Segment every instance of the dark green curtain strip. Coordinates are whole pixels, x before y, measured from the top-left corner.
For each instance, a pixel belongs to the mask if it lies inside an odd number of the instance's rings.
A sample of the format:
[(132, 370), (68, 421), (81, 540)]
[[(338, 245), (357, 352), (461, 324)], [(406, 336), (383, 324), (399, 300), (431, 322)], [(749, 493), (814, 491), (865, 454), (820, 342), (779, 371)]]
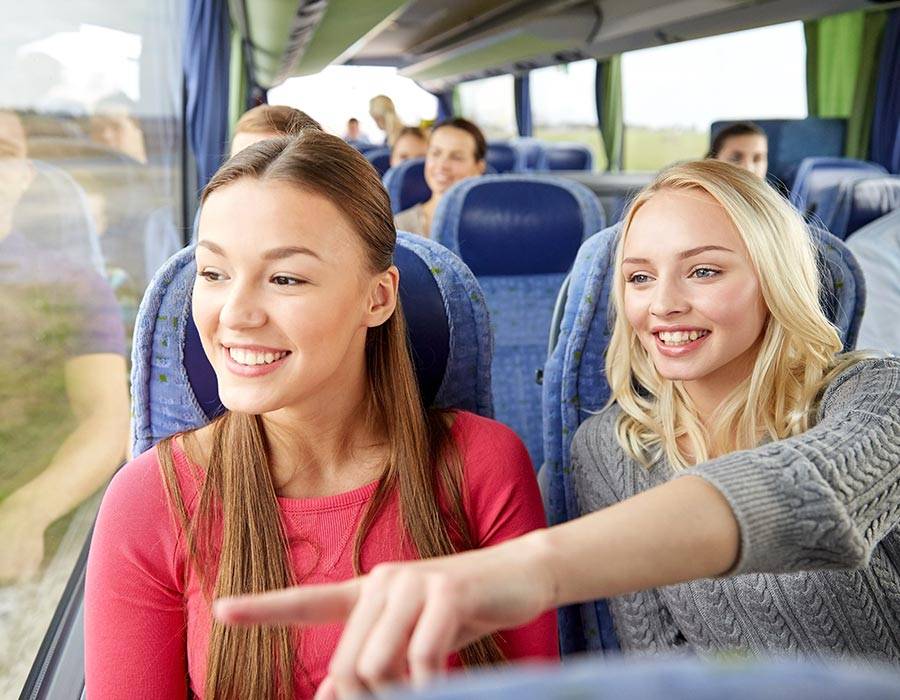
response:
[(607, 169), (611, 171), (622, 170), (624, 133), (621, 63), (621, 55), (615, 55), (606, 60), (597, 62), (597, 95), (598, 123), (602, 137), (607, 160)]
[(818, 95), (819, 91), (818, 74), (818, 55), (819, 51), (818, 32), (818, 21), (804, 22), (804, 29), (806, 48), (806, 76), (808, 111), (808, 116), (812, 118), (819, 116), (819, 108)]
[(887, 19), (887, 11), (867, 13), (865, 17), (859, 65), (852, 106), (848, 122), (845, 150), (845, 156), (864, 160), (868, 158), (874, 117), (880, 53)]

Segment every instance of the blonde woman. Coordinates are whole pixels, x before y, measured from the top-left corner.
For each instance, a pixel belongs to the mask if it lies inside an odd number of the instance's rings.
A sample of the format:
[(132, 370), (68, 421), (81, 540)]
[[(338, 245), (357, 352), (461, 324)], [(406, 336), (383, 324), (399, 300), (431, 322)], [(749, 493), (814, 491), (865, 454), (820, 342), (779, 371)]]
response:
[(625, 652), (682, 649), (701, 654), (730, 650), (752, 653), (851, 654), (897, 661), (900, 649), (900, 360), (840, 354), (839, 336), (820, 311), (814, 250), (800, 218), (781, 197), (752, 174), (718, 161), (678, 165), (663, 173), (636, 199), (625, 221), (615, 263), (615, 324), (606, 369), (614, 393), (609, 406), (583, 424), (574, 438), (572, 460), (586, 517), (486, 550), (414, 565), (377, 567), (368, 578), (335, 586), (294, 589), (247, 601), (221, 601), (218, 616), (236, 622), (271, 620), (311, 623), (351, 615), (331, 665), (331, 684), (337, 696), (373, 679), (430, 678), (450, 651), (494, 629), (521, 624), (546, 609), (603, 597), (610, 598), (616, 630)]
[(370, 100), (369, 107), (369, 112), (377, 127), (383, 131), (385, 135), (385, 142), (388, 147), (392, 148), (404, 126), (397, 114), (393, 101), (387, 95), (377, 95)]

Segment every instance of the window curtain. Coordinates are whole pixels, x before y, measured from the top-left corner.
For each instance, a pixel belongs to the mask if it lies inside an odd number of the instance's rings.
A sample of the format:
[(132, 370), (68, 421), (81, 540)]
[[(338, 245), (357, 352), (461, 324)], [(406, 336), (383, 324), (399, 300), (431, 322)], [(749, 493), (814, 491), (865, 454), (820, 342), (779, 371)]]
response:
[(876, 91), (872, 128), (870, 156), (872, 160), (882, 164), (893, 173), (900, 174), (900, 8), (890, 11), (883, 38)]
[(456, 113), (454, 100), (453, 97), (453, 89), (439, 93), (432, 93), (437, 99), (438, 103), (437, 122), (440, 122), (453, 117)]
[(886, 12), (866, 12), (859, 11), (837, 15), (805, 23), (807, 54), (807, 92), (809, 117), (835, 117), (848, 119), (845, 156), (864, 159), (868, 156), (874, 112), (878, 61), (886, 20)]
[(623, 163), (623, 144), (624, 132), (621, 63), (621, 55), (616, 55), (602, 61), (597, 60), (595, 83), (595, 98), (597, 117), (607, 161), (607, 169), (612, 171), (621, 170)]
[(515, 111), (518, 135), (522, 137), (531, 137), (533, 134), (532, 114), (530, 92), (530, 74), (526, 73), (523, 75), (515, 77), (514, 82)]
[(187, 129), (196, 164), (196, 182), (199, 191), (219, 167), (227, 150), (229, 107), (230, 23), (226, 0), (188, 0), (185, 25), (183, 66), (185, 79)]
[(247, 97), (250, 91), (250, 83), (243, 39), (237, 28), (233, 27), (231, 31), (231, 36), (228, 105), (228, 126), (229, 140), (233, 133), (233, 129), (241, 115), (246, 111)]

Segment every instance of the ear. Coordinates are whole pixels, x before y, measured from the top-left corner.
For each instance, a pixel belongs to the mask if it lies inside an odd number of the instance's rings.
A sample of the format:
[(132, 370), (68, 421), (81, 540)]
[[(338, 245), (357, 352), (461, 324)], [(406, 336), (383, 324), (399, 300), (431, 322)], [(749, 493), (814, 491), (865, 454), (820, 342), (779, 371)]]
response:
[(370, 285), (366, 311), (364, 317), (364, 324), (368, 327), (376, 327), (386, 322), (394, 312), (398, 299), (399, 271), (396, 266), (392, 265), (385, 271), (375, 276)]
[(487, 165), (486, 158), (476, 162), (476, 169), (479, 175), (483, 175), (485, 173)]

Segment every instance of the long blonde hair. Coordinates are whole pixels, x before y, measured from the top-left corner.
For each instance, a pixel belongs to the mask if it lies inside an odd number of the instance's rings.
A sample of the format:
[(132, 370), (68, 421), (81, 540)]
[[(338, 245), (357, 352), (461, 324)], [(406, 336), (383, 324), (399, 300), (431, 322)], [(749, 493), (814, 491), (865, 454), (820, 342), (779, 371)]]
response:
[[(366, 416), (384, 426), (389, 451), (380, 481), (357, 530), (353, 553), (354, 571), (362, 573), (361, 550), (369, 529), (392, 495), (398, 497), (402, 532), (421, 558), (445, 555), (478, 546), (463, 507), (461, 463), (451, 435), (450, 413), (425, 409), (408, 349), (406, 325), (399, 300), (395, 312), (384, 324), (368, 330), (365, 346), (369, 404)], [(227, 412), (213, 424), (212, 444), (195, 512), (190, 517), (176, 475), (170, 437), (159, 444), (158, 453), (172, 508), (184, 531), (190, 566), (195, 569), (208, 599), (261, 592), (295, 584), (270, 469), (268, 436), (261, 416)], [(358, 235), (372, 273), (384, 271), (391, 265), (396, 239), (389, 199), (373, 167), (354, 149), (336, 137), (317, 130), (303, 130), (298, 136), (270, 139), (249, 147), (230, 159), (211, 180), (203, 194), (203, 201), (217, 190), (242, 178), (288, 183), (328, 198), (342, 211)], [(296, 638), (288, 627), (229, 627), (213, 620), (208, 653), (205, 695), (211, 698), (293, 698)], [(503, 655), (495, 638), (486, 637), (460, 651), (465, 666), (502, 662)]]
[[(752, 448), (766, 439), (777, 440), (806, 431), (813, 424), (819, 394), (837, 372), (859, 359), (858, 355), (835, 356), (843, 349), (837, 329), (825, 318), (819, 303), (820, 282), (815, 246), (803, 221), (786, 200), (760, 179), (742, 169), (723, 162), (708, 160), (678, 164), (661, 172), (634, 200), (625, 218), (615, 257), (613, 331), (606, 359), (606, 373), (611, 389), (611, 402), (617, 402), (622, 411), (617, 424), (617, 439), (626, 452), (648, 467), (664, 456), (676, 470), (736, 450)], [(636, 212), (660, 190), (694, 190), (706, 192), (721, 205), (744, 241), (768, 311), (756, 360), (749, 376), (721, 403), (705, 425), (681, 382), (661, 377), (625, 316), (623, 304), (625, 281), (621, 271), (625, 241)]]
[(377, 95), (370, 100), (369, 105), (369, 110), (370, 114), (373, 118), (378, 117), (382, 119), (384, 123), (383, 130), (386, 136), (388, 145), (392, 148), (404, 126), (396, 112), (393, 101), (387, 95)]

